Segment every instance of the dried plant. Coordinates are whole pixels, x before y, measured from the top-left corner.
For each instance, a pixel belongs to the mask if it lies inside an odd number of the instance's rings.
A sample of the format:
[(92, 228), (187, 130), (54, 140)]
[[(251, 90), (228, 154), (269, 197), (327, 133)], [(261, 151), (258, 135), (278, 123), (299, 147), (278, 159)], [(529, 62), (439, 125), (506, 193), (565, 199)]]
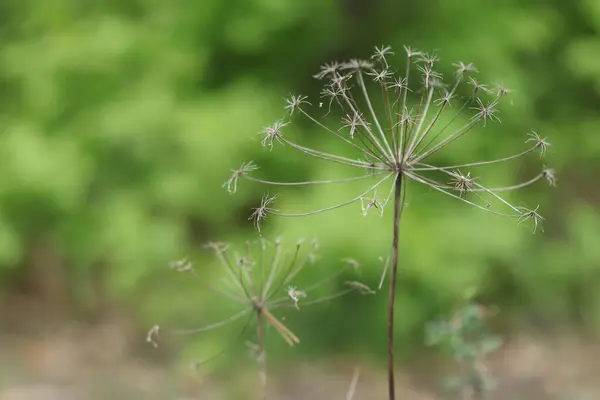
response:
[[(225, 184), (229, 192), (235, 192), (239, 178), (274, 186), (338, 184), (356, 181), (367, 181), (366, 189), (347, 201), (315, 210), (296, 213), (285, 213), (273, 207), (278, 195), (265, 195), (250, 217), (260, 233), (262, 223), (271, 215), (286, 217), (307, 216), (359, 203), (363, 214), (374, 211), (381, 215), (390, 201), (394, 206), (387, 328), (389, 399), (395, 399), (394, 370), (394, 309), (397, 274), (400, 220), (406, 199), (406, 187), (409, 182), (415, 182), (486, 212), (514, 219), (518, 224), (529, 223), (534, 233), (545, 219), (533, 208), (517, 206), (500, 196), (502, 192), (519, 189), (545, 179), (553, 187), (556, 181), (554, 171), (545, 167), (537, 175), (526, 181), (512, 186), (495, 188), (484, 186), (481, 179), (467, 170), (511, 161), (535, 152), (543, 157), (550, 143), (532, 130), (525, 141), (528, 147), (515, 154), (496, 159), (470, 162), (457, 165), (436, 165), (432, 157), (446, 149), (451, 150), (456, 141), (492, 123), (500, 122), (498, 104), (512, 91), (502, 86), (492, 89), (470, 76), (479, 71), (471, 64), (455, 63), (456, 72), (447, 83), (436, 68), (438, 56), (406, 48), (406, 65), (399, 76), (387, 61), (392, 54), (390, 46), (377, 47), (369, 60), (354, 59), (343, 63), (334, 62), (324, 65), (314, 77), (325, 82), (316, 111), (306, 96), (292, 95), (286, 101), (284, 117), (260, 132), (263, 146), (270, 151), (282, 145), (316, 159), (354, 168), (360, 172), (356, 176), (343, 179), (299, 182), (273, 182), (256, 177), (258, 166), (251, 162), (243, 163)], [(336, 154), (303, 146), (290, 139), (284, 132), (296, 116), (312, 123), (324, 133), (338, 139), (340, 153)], [(339, 106), (344, 116), (335, 128), (325, 120), (334, 105)], [(375, 91), (382, 94), (378, 113), (372, 96)], [(387, 183), (389, 187), (381, 199), (376, 192)], [(388, 273), (387, 263), (383, 275)]]
[[(301, 289), (291, 285), (305, 267), (316, 264), (318, 244), (314, 241), (307, 245), (304, 240), (299, 240), (291, 251), (285, 248), (281, 240), (269, 241), (263, 238), (247, 243), (243, 249), (235, 249), (224, 243), (210, 243), (205, 246), (213, 250), (224, 275), (218, 286), (208, 285), (209, 289), (229, 299), (242, 305), (242, 310), (220, 321), (196, 329), (174, 330), (165, 330), (156, 325), (148, 332), (147, 341), (156, 347), (159, 331), (174, 334), (190, 334), (204, 332), (230, 324), (243, 318), (248, 317), (242, 333), (251, 322), (256, 322), (256, 344), (249, 343), (257, 360), (262, 391), (262, 399), (266, 398), (267, 379), (264, 337), (265, 323), (274, 329), (285, 342), (291, 346), (300, 343), (300, 339), (271, 312), (277, 308), (293, 308), (297, 309), (331, 300), (354, 291), (364, 294), (373, 293), (367, 286), (355, 281), (346, 282), (344, 288), (332, 294), (320, 297), (316, 294), (318, 289), (331, 282), (350, 270), (357, 270), (359, 266), (355, 260), (343, 260), (342, 266), (325, 278)], [(195, 270), (189, 260), (185, 259), (170, 264), (173, 270), (189, 273), (202, 283), (206, 282)]]

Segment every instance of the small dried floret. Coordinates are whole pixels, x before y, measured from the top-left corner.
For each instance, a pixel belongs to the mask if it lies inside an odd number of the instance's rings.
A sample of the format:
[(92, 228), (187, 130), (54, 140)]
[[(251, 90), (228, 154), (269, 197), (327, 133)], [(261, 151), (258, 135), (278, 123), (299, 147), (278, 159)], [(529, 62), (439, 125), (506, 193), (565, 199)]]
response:
[(371, 58), (377, 61), (380, 61), (385, 60), (386, 55), (391, 55), (395, 54), (391, 51), (391, 46), (383, 46), (383, 45), (380, 47), (375, 46), (375, 51)]
[(255, 165), (252, 161), (248, 162), (244, 162), (237, 170), (230, 170), (234, 173), (231, 176), (223, 185), (229, 193), (235, 193), (237, 189), (237, 186), (239, 178), (244, 176), (251, 172), (255, 171), (259, 169), (259, 167)]
[(345, 69), (353, 71), (368, 70), (372, 70), (374, 66), (374, 64), (369, 61), (365, 60), (356, 59), (352, 59), (342, 65), (341, 69)]
[(499, 84), (501, 85), (497, 85), (496, 92), (497, 90), (497, 95), (501, 97), (514, 92), (514, 90), (508, 88), (503, 85)]
[(476, 178), (471, 178), (470, 173), (463, 175), (460, 171), (456, 171), (451, 173), (451, 177), (450, 184), (452, 184), (454, 189), (459, 191), (460, 197), (466, 193), (471, 191), (475, 185)]
[(542, 174), (547, 181), (550, 186), (555, 187), (556, 187), (556, 181), (555, 170), (553, 169), (548, 168), (544, 168), (542, 172)]
[(261, 201), (261, 205), (257, 208), (253, 209), (254, 210), (248, 219), (254, 220), (255, 225), (260, 235), (261, 229), (261, 222), (266, 219), (269, 214), (276, 211), (268, 206), (271, 204), (278, 198), (275, 194), (274, 196), (264, 195)]
[(399, 120), (396, 126), (399, 125), (407, 125), (405, 126), (413, 125), (415, 124), (419, 117), (419, 115), (413, 115), (413, 109), (409, 110), (406, 106), (403, 109), (402, 113), (399, 114)]
[(408, 87), (408, 82), (406, 78), (397, 77), (387, 84), (386, 89), (391, 90), (389, 89), (394, 89), (395, 92), (398, 93), (402, 91), (402, 90), (406, 90), (411, 91)]
[(324, 65), (320, 67), (320, 72), (314, 75), (313, 77), (320, 80), (330, 75), (333, 76), (341, 67), (343, 65), (336, 61), (334, 61), (330, 63), (325, 63)]
[(477, 103), (477, 107), (471, 107), (471, 109), (479, 111), (470, 119), (480, 120), (481, 118), (484, 122), (484, 127), (488, 119), (493, 120), (500, 122), (500, 119), (496, 115), (498, 111), (496, 107), (497, 107), (497, 102), (496, 100), (489, 102), (486, 106), (478, 97), (476, 101)]
[(301, 298), (305, 298), (307, 294), (303, 291), (297, 290), (297, 288), (295, 287), (290, 286), (287, 291), (288, 295), (293, 301), (296, 308), (299, 309), (299, 304), (298, 304)]
[(370, 124), (364, 120), (361, 114), (355, 113), (352, 118), (347, 114), (342, 120), (343, 124), (340, 129), (346, 128), (350, 128), (349, 134), (350, 138), (354, 138), (356, 132), (362, 127), (368, 130)]
[(383, 208), (382, 204), (378, 201), (376, 197), (376, 192), (375, 195), (371, 198), (361, 198), (361, 205), (363, 216), (367, 216), (369, 212), (373, 209), (381, 216), (383, 215)]
[(451, 105), (451, 100), (455, 97), (453, 93), (447, 90), (445, 90), (443, 96), (436, 100), (435, 101), (438, 106), (447, 106)]
[(408, 46), (404, 46), (405, 51), (409, 59), (416, 56), (420, 56), (422, 53), (422, 52), (412, 48)]
[(283, 137), (281, 133), (281, 129), (285, 126), (289, 124), (289, 122), (284, 122), (280, 120), (276, 122), (270, 127), (265, 127), (261, 133), (264, 137), (261, 143), (263, 147), (269, 147), (272, 151), (273, 145), (275, 140), (281, 142)]
[(426, 64), (431, 67), (434, 63), (439, 61), (439, 57), (435, 54), (420, 53), (420, 57), (417, 60), (417, 62), (421, 62)]
[(435, 87), (439, 86), (440, 81), (442, 81), (442, 77), (441, 73), (439, 73), (433, 70), (431, 64), (428, 64), (423, 66), (418, 66), (417, 68), (423, 75), (423, 80), (425, 88), (429, 88), (433, 86)]
[(518, 207), (521, 211), (521, 215), (519, 216), (518, 225), (528, 220), (530, 220), (533, 222), (532, 233), (535, 233), (539, 225), (540, 228), (543, 232), (543, 228), (541, 226), (542, 221), (546, 219), (540, 215), (537, 211), (539, 209), (539, 205), (534, 209), (530, 209), (523, 207)]
[(466, 64), (462, 62), (459, 62), (452, 65), (458, 68), (456, 72), (457, 76), (461, 76), (468, 72), (479, 72), (475, 65), (471, 63)]
[(478, 91), (482, 91), (488, 93), (490, 92), (490, 90), (486, 84), (482, 84), (475, 79), (471, 77), (469, 77), (469, 82), (473, 87), (473, 95), (475, 95)]
[(290, 111), (290, 115), (292, 115), (295, 110), (301, 106), (301, 104), (310, 104), (308, 105), (312, 104), (306, 100), (308, 96), (296, 95), (290, 95), (290, 96), (286, 101), (287, 105), (284, 108)]
[(373, 71), (367, 73), (367, 75), (372, 76), (375, 82), (384, 83), (390, 79), (393, 75), (391, 71), (390, 72), (387, 68), (380, 71), (372, 70)]
[(543, 157), (545, 155), (547, 148), (551, 145), (547, 140), (547, 138), (541, 138), (536, 132), (532, 130), (531, 132), (527, 134), (530, 138), (526, 140), (526, 143), (530, 142), (534, 142), (534, 148), (539, 149), (540, 153), (540, 157)]

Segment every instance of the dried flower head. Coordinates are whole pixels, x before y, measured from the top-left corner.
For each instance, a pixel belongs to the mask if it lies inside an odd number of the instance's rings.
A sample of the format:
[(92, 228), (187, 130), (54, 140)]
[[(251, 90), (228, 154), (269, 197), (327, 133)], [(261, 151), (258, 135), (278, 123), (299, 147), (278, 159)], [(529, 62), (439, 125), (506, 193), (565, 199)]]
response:
[(156, 325), (149, 330), (146, 341), (157, 347), (159, 329), (163, 332), (173, 334), (187, 334), (205, 332), (236, 322), (245, 316), (250, 318), (244, 327), (251, 321), (253, 316), (264, 320), (275, 329), (284, 340), (291, 346), (300, 342), (296, 335), (272, 314), (273, 310), (288, 307), (300, 309), (300, 299), (308, 299), (302, 306), (315, 305), (341, 296), (356, 290), (360, 293), (365, 293), (364, 289), (357, 284), (331, 294), (322, 294), (318, 289), (349, 271), (355, 269), (355, 265), (346, 263), (325, 278), (299, 289), (292, 284), (306, 267), (313, 264), (318, 246), (317, 242), (300, 240), (294, 245), (287, 248), (281, 239), (270, 241), (263, 238), (255, 241), (247, 242), (240, 250), (220, 242), (209, 242), (204, 247), (213, 250), (223, 275), (219, 285), (207, 284), (207, 279), (203, 279), (191, 266), (190, 262), (186, 259), (171, 263), (172, 269), (188, 272), (211, 291), (242, 305), (242, 310), (219, 321), (196, 329), (176, 330), (165, 330)]
[[(523, 221), (521, 209), (511, 204), (500, 196), (501, 192), (523, 188), (544, 178), (553, 186), (556, 182), (553, 169), (546, 169), (541, 174), (526, 181), (509, 187), (489, 188), (471, 178), (471, 172), (462, 175), (458, 169), (472, 169), (514, 160), (533, 152), (545, 155), (549, 142), (533, 131), (529, 133), (526, 141), (531, 147), (515, 154), (500, 158), (452, 165), (436, 165), (428, 160), (438, 153), (454, 145), (458, 140), (483, 128), (489, 123), (499, 122), (499, 107), (501, 100), (510, 94), (510, 90), (502, 86), (493, 91), (472, 76), (478, 72), (473, 64), (462, 62), (455, 63), (456, 72), (448, 82), (434, 68), (440, 57), (406, 47), (406, 66), (401, 76), (396, 75), (389, 63), (394, 51), (388, 46), (376, 47), (370, 60), (353, 59), (346, 62), (326, 64), (315, 77), (325, 82), (322, 94), (330, 101), (326, 116), (334, 104), (340, 106), (343, 116), (338, 126), (333, 127), (312, 112), (306, 96), (294, 95), (287, 100), (287, 116), (263, 131), (263, 146), (272, 149), (275, 141), (318, 160), (334, 163), (365, 172), (349, 178), (300, 182), (273, 182), (252, 176), (256, 166), (237, 170), (227, 184), (234, 192), (238, 178), (242, 178), (265, 184), (282, 186), (332, 184), (363, 180), (368, 183), (364, 191), (342, 203), (307, 212), (283, 213), (271, 207), (275, 197), (264, 196), (261, 206), (255, 209), (251, 217), (260, 232), (261, 222), (269, 215), (288, 217), (307, 216), (359, 203), (363, 214), (373, 210), (381, 214), (393, 194), (396, 182), (402, 181), (401, 187), (406, 187), (407, 181), (416, 182), (486, 211)], [(306, 147), (283, 137), (281, 128), (292, 122), (292, 115), (311, 122), (324, 133), (336, 138), (346, 147), (347, 153), (334, 154), (323, 150)], [(382, 94), (382, 110), (376, 110), (371, 87), (375, 85)], [(376, 200), (375, 192), (391, 181), (388, 197)], [(449, 184), (437, 182), (440, 174), (448, 176)], [(471, 85), (472, 89), (461, 90), (465, 85)], [(497, 210), (496, 207), (504, 207), (506, 211)], [(469, 191), (476, 196), (465, 196)]]
[(261, 233), (261, 223), (266, 219), (268, 215), (277, 212), (269, 206), (277, 199), (276, 195), (272, 196), (266, 195), (262, 198), (260, 206), (254, 209), (252, 213), (248, 219), (253, 220), (258, 232)]
[(536, 150), (539, 150), (540, 156), (540, 157), (544, 157), (546, 153), (547, 149), (550, 145), (550, 144), (547, 140), (547, 138), (541, 138), (536, 132), (532, 130), (531, 132), (527, 134), (530, 138), (526, 140), (526, 143), (531, 142), (533, 142)]
[(229, 179), (223, 185), (229, 193), (236, 193), (237, 189), (238, 180), (242, 177), (247, 175), (250, 173), (255, 171), (259, 169), (252, 161), (250, 162), (243, 162), (241, 166), (236, 170), (232, 170), (233, 173)]
[[(261, 133), (262, 136), (264, 136), (261, 143), (263, 147), (267, 147), (272, 151), (275, 141), (283, 142), (283, 137), (281, 131), (283, 127), (290, 124), (282, 121), (277, 121), (271, 126), (265, 127)], [(290, 107), (288, 105), (286, 108)]]

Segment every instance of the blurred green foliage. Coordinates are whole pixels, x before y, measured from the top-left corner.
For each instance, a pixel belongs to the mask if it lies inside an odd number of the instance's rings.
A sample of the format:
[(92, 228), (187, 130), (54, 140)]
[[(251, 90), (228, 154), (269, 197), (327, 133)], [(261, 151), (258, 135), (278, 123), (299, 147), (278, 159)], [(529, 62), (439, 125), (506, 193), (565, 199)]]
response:
[[(513, 90), (512, 105), (502, 107), (502, 124), (493, 124), (439, 157), (439, 162), (465, 162), (510, 154), (522, 146), (526, 133), (533, 128), (552, 142), (546, 162), (558, 171), (559, 186), (554, 190), (541, 185), (518, 193), (518, 202), (539, 208), (547, 219), (544, 233), (534, 235), (510, 221), (476, 211), (442, 196), (416, 188), (402, 223), (398, 317), (398, 337), (406, 343), (422, 344), (424, 322), (450, 309), (452, 301), (467, 286), (477, 286), (485, 301), (498, 304), (506, 321), (540, 328), (573, 322), (597, 332), (600, 328), (600, 216), (598, 212), (600, 168), (600, 4), (595, 0), (508, 1), (488, 3), (479, 1), (241, 0), (105, 0), (101, 1), (47, 0), (6, 0), (0, 3), (0, 70), (2, 138), (0, 148), (0, 274), (6, 293), (21, 279), (45, 268), (44, 259), (32, 257), (42, 242), (60, 262), (58, 270), (71, 305), (87, 304), (99, 282), (111, 300), (130, 305), (145, 326), (184, 315), (211, 316), (208, 294), (166, 272), (169, 261), (191, 254), (205, 268), (213, 268), (211, 255), (197, 250), (208, 240), (242, 241), (256, 236), (248, 219), (249, 209), (259, 203), (263, 188), (243, 181), (235, 197), (220, 186), (242, 161), (257, 160), (263, 178), (290, 180), (344, 176), (343, 169), (329, 168), (285, 149), (262, 150), (257, 132), (283, 115), (283, 99), (289, 92), (318, 96), (318, 82), (310, 78), (324, 61), (368, 56), (375, 44), (391, 44), (402, 62), (402, 44), (439, 52), (447, 75), (456, 60), (476, 63), (484, 82), (501, 82)], [(376, 287), (382, 269), (377, 257), (385, 255), (391, 240), (390, 215), (362, 217), (358, 206), (316, 216), (293, 220), (269, 218), (266, 236), (317, 236), (322, 246), (322, 269), (344, 257), (357, 258), (365, 267), (363, 280)], [(349, 297), (296, 317), (288, 324), (315, 349), (338, 351), (359, 347), (382, 352), (385, 295), (367, 299)], [(281, 190), (280, 209), (307, 210), (333, 204), (356, 193), (357, 185)], [(539, 171), (539, 164), (519, 163), (491, 170), (485, 177), (497, 182), (516, 182)], [(293, 134), (315, 147), (328, 148), (337, 145), (313, 126), (295, 124)]]

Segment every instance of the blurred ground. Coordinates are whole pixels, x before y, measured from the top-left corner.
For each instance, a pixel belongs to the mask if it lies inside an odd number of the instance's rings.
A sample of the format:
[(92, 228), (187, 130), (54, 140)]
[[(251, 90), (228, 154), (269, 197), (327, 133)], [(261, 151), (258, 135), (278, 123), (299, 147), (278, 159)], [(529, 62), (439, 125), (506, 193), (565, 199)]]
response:
[[(185, 368), (172, 368), (169, 361), (148, 357), (152, 351), (144, 347), (144, 337), (124, 327), (126, 323), (113, 319), (93, 325), (63, 323), (36, 335), (11, 330), (0, 334), (0, 400), (23, 400), (178, 399), (220, 399), (255, 398), (257, 381), (252, 370), (227, 376), (201, 376)], [(489, 395), (489, 400), (548, 399), (582, 400), (600, 398), (600, 346), (566, 334), (543, 338), (521, 334), (508, 339), (504, 347), (490, 358), (485, 365), (497, 382), (497, 389)], [(339, 360), (325, 363), (318, 362), (286, 367), (284, 373), (271, 377), (271, 398), (283, 400), (302, 399), (344, 399), (355, 365), (360, 367), (361, 373), (354, 399), (385, 398), (385, 372), (361, 360)], [(401, 398), (420, 400), (461, 398), (456, 395), (440, 395), (439, 384), (443, 370), (436, 361), (423, 360), (411, 370), (400, 373), (398, 377)], [(449, 366), (448, 371), (456, 372), (456, 367)]]

